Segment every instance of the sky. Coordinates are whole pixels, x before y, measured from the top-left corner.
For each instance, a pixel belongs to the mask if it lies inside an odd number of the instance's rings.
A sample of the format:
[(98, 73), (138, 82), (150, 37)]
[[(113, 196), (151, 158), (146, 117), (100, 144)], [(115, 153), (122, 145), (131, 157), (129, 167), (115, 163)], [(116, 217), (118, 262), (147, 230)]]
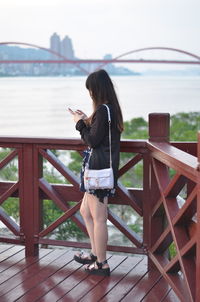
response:
[(112, 54), (114, 57), (131, 50), (146, 47), (157, 46), (178, 48), (184, 50), (200, 55), (200, 44), (199, 40), (200, 32), (200, 0), (0, 0), (0, 42), (11, 41), (23, 42), (36, 44), (45, 47), (49, 47), (49, 38), (55, 32), (60, 35), (61, 39), (67, 34), (72, 40), (76, 56), (83, 59), (90, 58), (101, 58), (106, 54)]

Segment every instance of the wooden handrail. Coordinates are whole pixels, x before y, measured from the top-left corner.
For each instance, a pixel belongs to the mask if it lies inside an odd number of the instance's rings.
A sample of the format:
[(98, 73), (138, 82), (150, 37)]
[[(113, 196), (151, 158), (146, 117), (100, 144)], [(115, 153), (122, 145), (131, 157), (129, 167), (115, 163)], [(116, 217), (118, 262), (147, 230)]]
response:
[[(155, 265), (172, 287), (181, 301), (186, 302), (200, 301), (200, 291), (197, 285), (200, 277), (200, 272), (199, 268), (200, 264), (200, 210), (199, 206), (200, 202), (200, 173), (199, 169), (200, 155), (200, 136), (198, 136), (198, 151), (196, 152), (193, 145), (191, 149), (187, 146), (180, 143), (181, 149), (175, 147), (179, 143), (170, 144), (168, 139), (169, 129), (169, 116), (166, 114), (151, 114), (149, 118), (150, 125), (149, 130), (150, 137), (147, 143), (147, 149), (149, 150), (150, 164), (150, 179), (149, 184), (150, 188), (149, 209), (150, 218), (148, 227), (150, 228), (148, 246), (149, 265)], [(169, 173), (176, 173), (174, 177)], [(175, 251), (169, 249), (173, 247)], [(164, 125), (163, 129), (160, 124)], [(180, 198), (182, 202), (180, 205)]]

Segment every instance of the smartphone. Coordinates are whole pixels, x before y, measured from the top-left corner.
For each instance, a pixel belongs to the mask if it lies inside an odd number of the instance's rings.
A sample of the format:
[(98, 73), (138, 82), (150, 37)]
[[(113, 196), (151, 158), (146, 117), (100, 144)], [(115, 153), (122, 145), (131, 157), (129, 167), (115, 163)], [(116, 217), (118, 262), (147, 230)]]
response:
[(74, 111), (70, 108), (68, 108), (68, 111), (72, 114), (74, 114)]

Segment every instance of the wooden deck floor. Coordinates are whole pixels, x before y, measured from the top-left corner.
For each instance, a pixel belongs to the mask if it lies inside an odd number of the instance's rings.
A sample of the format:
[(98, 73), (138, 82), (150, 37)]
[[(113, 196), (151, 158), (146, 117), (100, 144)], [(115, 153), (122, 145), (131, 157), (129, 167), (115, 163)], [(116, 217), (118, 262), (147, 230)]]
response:
[(31, 302), (34, 301), (46, 301), (51, 302), (60, 301), (65, 302), (76, 301), (93, 302), (102, 301), (106, 302), (111, 301), (136, 302), (140, 301), (151, 302), (171, 302), (169, 301), (178, 302), (179, 300), (158, 272), (154, 270), (148, 272), (147, 267), (147, 261), (146, 257), (140, 256), (134, 256), (128, 257), (120, 254), (114, 255), (109, 255), (109, 264), (112, 272), (110, 277), (90, 276), (84, 272), (84, 268), (73, 260), (74, 251), (65, 249), (40, 249), (39, 257), (35, 257), (25, 258), (24, 247), (13, 245), (0, 244), (0, 302), (23, 301)]

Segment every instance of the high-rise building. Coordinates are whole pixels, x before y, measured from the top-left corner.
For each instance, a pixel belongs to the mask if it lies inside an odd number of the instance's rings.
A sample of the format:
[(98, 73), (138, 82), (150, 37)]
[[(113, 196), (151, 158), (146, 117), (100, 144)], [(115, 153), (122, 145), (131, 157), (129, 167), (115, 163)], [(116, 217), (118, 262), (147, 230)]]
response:
[[(56, 34), (58, 33), (54, 33), (50, 38), (50, 49), (55, 52), (61, 54), (61, 49), (60, 36)], [(57, 59), (59, 58), (55, 55), (52, 55), (53, 58)]]
[[(61, 49), (60, 36), (55, 33), (50, 37), (50, 49), (55, 52), (59, 54), (61, 54)], [(61, 73), (60, 72), (61, 69), (59, 64), (52, 64), (50, 68), (51, 72), (55, 74)], [(52, 53), (51, 55), (51, 59), (55, 60), (59, 60), (59, 56), (56, 56), (58, 55)]]
[[(53, 52), (59, 53), (62, 57), (60, 58), (54, 54), (51, 54), (51, 59), (55, 60), (64, 59), (74, 59), (74, 52), (72, 42), (72, 40), (67, 36), (66, 35), (62, 41), (57, 33), (54, 33), (50, 38), (50, 50), (55, 51)], [(55, 74), (67, 74), (71, 73), (74, 69), (74, 65), (66, 63), (63, 63), (59, 64), (52, 64), (52, 66), (50, 68), (51, 72), (52, 72)]]
[(61, 54), (68, 59), (73, 59), (74, 57), (74, 52), (71, 39), (67, 36), (65, 36), (65, 37), (61, 42)]

